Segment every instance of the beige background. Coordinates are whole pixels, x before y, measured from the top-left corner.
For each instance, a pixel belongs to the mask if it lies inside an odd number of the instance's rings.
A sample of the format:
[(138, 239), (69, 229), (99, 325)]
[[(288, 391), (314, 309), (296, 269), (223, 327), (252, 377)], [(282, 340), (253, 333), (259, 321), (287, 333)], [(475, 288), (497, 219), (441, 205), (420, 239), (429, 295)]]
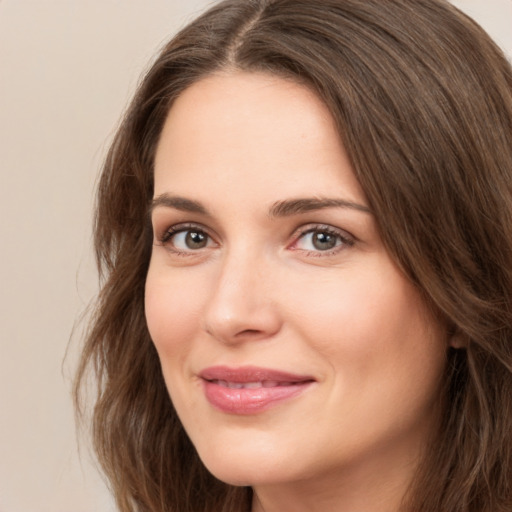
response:
[[(95, 179), (109, 139), (146, 63), (167, 38), (210, 2), (200, 0), (0, 0), (0, 389), (0, 512), (107, 512), (115, 510), (105, 487), (92, 464), (86, 446), (78, 457), (69, 393), (71, 373), (76, 354), (76, 340), (71, 346), (67, 363), (62, 363), (75, 320), (95, 291), (96, 283), (90, 248), (90, 215)], [(457, 0), (457, 4), (475, 17), (512, 56), (512, 0)]]

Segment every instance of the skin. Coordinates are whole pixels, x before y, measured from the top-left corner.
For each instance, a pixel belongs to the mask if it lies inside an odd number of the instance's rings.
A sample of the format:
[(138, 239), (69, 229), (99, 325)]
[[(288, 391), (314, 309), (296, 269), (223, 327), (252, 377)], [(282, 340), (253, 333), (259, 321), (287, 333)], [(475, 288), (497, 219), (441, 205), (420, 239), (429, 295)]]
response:
[[(252, 485), (255, 491), (254, 512), (292, 511), (396, 512), (436, 422), (439, 388), (449, 341), (444, 328), (421, 300), (419, 293), (394, 264), (381, 241), (376, 224), (326, 106), (309, 89), (283, 79), (256, 73), (228, 72), (208, 76), (187, 89), (172, 106), (160, 138), (155, 160), (155, 203), (151, 214), (155, 237), (146, 286), (146, 313), (149, 329), (160, 358), (165, 381), (178, 414), (205, 465), (219, 479), (237, 485)], [(206, 398), (199, 372), (213, 365), (265, 367), (313, 377), (315, 382), (299, 395), (253, 415), (228, 414), (213, 407)], [(330, 198), (354, 204), (276, 214), (276, 203), (301, 198)], [(189, 203), (171, 204), (168, 198), (178, 196), (201, 205), (192, 212)], [(190, 245), (190, 230), (203, 233), (203, 246)], [(335, 247), (328, 250), (314, 240), (327, 235)]]

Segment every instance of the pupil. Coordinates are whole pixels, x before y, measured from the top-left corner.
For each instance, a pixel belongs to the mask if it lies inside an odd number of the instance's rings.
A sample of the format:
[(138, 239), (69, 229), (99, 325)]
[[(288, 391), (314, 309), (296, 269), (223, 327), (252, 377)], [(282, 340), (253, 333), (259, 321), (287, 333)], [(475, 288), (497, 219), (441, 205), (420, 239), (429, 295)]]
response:
[(313, 244), (316, 249), (321, 250), (326, 250), (334, 248), (336, 244), (336, 237), (328, 233), (323, 232), (319, 232), (314, 234), (313, 239)]
[(188, 248), (195, 249), (202, 248), (206, 246), (207, 241), (207, 237), (204, 233), (191, 231), (186, 234), (186, 244)]

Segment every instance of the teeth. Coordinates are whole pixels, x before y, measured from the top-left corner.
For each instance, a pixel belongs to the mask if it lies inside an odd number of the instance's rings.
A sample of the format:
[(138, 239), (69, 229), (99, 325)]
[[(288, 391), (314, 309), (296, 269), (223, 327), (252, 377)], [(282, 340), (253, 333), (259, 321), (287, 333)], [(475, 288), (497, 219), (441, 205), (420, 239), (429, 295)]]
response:
[(242, 383), (231, 382), (227, 382), (227, 387), (231, 389), (240, 389), (244, 387)]
[(223, 380), (216, 380), (212, 382), (214, 382), (220, 386), (225, 387), (231, 389), (249, 389), (268, 388), (282, 386), (288, 386), (294, 384), (291, 382), (287, 382), (269, 381), (259, 381), (242, 383), (238, 382), (230, 382)]
[(244, 383), (243, 386), (246, 389), (254, 389), (263, 387), (263, 384), (265, 383), (259, 382), (247, 382), (249, 383)]
[(243, 385), (242, 383), (230, 382), (222, 380), (218, 380), (217, 383), (220, 386), (232, 389), (240, 389), (244, 386)]

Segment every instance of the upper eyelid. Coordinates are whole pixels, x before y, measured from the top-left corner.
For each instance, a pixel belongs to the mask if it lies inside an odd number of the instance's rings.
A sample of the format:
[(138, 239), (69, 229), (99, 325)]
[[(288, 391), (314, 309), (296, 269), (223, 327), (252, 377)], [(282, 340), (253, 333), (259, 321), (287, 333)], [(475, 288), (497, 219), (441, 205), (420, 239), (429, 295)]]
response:
[(295, 234), (301, 235), (316, 231), (325, 231), (333, 233), (338, 235), (343, 238), (348, 238), (355, 241), (358, 239), (347, 230), (334, 226), (330, 224), (318, 223), (311, 223), (302, 226), (298, 228), (294, 231), (294, 235)]
[(160, 229), (156, 229), (156, 226), (153, 226), (154, 236), (160, 243), (165, 243), (174, 235), (186, 231), (191, 230), (195, 230), (203, 232), (212, 240), (216, 243), (218, 243), (215, 235), (212, 235), (211, 230), (199, 223), (193, 222), (184, 222), (168, 225), (166, 224), (164, 228)]
[(181, 226), (187, 226), (196, 227), (203, 230), (208, 233), (217, 234), (216, 223), (210, 222), (212, 219), (206, 218), (201, 212), (192, 212), (179, 210), (179, 209), (157, 206), (149, 211), (149, 221), (155, 235), (158, 232)]

